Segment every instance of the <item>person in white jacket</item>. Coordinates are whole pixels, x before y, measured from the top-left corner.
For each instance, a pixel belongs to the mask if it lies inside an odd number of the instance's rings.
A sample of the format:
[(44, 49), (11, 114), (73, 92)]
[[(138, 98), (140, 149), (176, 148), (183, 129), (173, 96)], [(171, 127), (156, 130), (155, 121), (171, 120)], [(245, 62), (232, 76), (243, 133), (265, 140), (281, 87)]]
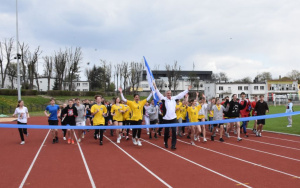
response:
[[(205, 122), (206, 118), (207, 120), (208, 109), (209, 111), (208, 106), (207, 102), (206, 104), (206, 99), (204, 95), (201, 97), (200, 98), (200, 102), (199, 100), (201, 107), (198, 109), (200, 109), (198, 113), (198, 118), (199, 122)], [(206, 136), (206, 125), (201, 125), (202, 132), (203, 137), (203, 141), (205, 142), (207, 141)], [(198, 140), (199, 140), (199, 135), (196, 139), (195, 137), (195, 141)], [(197, 133), (200, 134), (201, 132)]]
[[(288, 113), (293, 112), (293, 106), (292, 99), (288, 99), (288, 105), (287, 103), (286, 113)], [(287, 128), (288, 127), (292, 127), (292, 116), (287, 116), (288, 122)]]

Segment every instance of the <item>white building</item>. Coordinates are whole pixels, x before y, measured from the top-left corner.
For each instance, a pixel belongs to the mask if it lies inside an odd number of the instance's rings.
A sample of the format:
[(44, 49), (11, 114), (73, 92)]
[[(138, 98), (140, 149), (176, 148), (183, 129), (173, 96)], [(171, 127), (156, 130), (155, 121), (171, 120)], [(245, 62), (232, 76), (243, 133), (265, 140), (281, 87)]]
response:
[(253, 101), (255, 95), (264, 95), (266, 100), (267, 98), (268, 91), (267, 84), (265, 83), (205, 83), (204, 86), (204, 91), (205, 95), (209, 98), (216, 97), (225, 98), (223, 97), (229, 96), (231, 100), (231, 98), (233, 94), (237, 94), (240, 99), (240, 93), (245, 92), (247, 98), (248, 98)]
[(13, 88), (12, 87), (12, 85), (11, 80), (9, 76), (6, 76), (4, 83), (4, 87), (3, 88), (1, 87), (2, 85), (2, 78), (0, 74), (0, 88), (4, 89), (13, 89), (17, 89), (17, 77), (13, 78)]
[[(89, 91), (89, 82), (87, 81), (73, 81), (72, 85), (73, 84), (74, 91)], [(62, 82), (65, 84), (66, 88), (65, 90), (68, 90), (69, 88), (69, 84), (71, 83), (67, 82)]]
[[(46, 77), (40, 77), (39, 79), (38, 77), (39, 87), (40, 91), (48, 91), (48, 78)], [(55, 79), (54, 78), (50, 78), (50, 89), (51, 91), (54, 85), (55, 81)], [(36, 79), (34, 79), (33, 85), (34, 83), (34, 88), (37, 89)]]

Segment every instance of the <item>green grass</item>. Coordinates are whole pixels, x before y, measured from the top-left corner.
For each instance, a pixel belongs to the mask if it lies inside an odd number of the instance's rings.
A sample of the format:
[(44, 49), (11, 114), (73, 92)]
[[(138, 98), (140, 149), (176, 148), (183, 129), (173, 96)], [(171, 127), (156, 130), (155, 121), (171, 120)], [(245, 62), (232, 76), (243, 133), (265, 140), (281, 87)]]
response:
[[(280, 132), (294, 134), (300, 134), (300, 115), (294, 115), (296, 116), (292, 116), (293, 122), (293, 126), (289, 128), (287, 127), (288, 121), (287, 122), (287, 117), (283, 117), (277, 118), (266, 119), (266, 123), (264, 127), (262, 128), (265, 130)], [(285, 113), (286, 107), (287, 106), (269, 106), (269, 114), (284, 113)], [(295, 105), (294, 107), (294, 111), (300, 111), (300, 106)], [(253, 121), (250, 121), (248, 127), (249, 128), (253, 128)]]

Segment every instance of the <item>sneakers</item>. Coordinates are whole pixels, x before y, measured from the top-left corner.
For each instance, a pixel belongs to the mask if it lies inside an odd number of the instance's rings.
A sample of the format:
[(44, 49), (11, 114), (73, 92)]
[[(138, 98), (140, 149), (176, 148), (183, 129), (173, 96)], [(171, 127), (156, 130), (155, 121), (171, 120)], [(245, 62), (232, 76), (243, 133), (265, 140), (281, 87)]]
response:
[(52, 144), (55, 144), (56, 143), (56, 139), (53, 139)]
[(214, 141), (214, 136), (211, 136), (211, 141)]
[(24, 145), (25, 143), (25, 141), (21, 141), (20, 145)]
[(150, 132), (149, 137), (149, 139), (152, 139), (152, 136)]
[(137, 145), (136, 139), (134, 138), (132, 138), (133, 144), (136, 145)]
[(191, 139), (190, 135), (187, 135), (187, 139)]
[(256, 129), (254, 129), (252, 130), (255, 135), (256, 133)]
[(27, 138), (29, 135), (29, 133), (27, 133), (26, 136)]
[(222, 138), (219, 139), (220, 142), (224, 142), (224, 139)]
[(103, 143), (104, 142), (100, 141), (100, 145), (103, 145)]
[(147, 135), (151, 134), (149, 133), (151, 132), (147, 131)]
[(176, 150), (177, 149), (176, 146), (171, 146), (171, 149)]
[(292, 127), (292, 125), (287, 125), (287, 127)]
[(55, 137), (55, 142), (58, 143), (58, 137)]
[(247, 133), (246, 132), (245, 137), (249, 137), (249, 134)]
[(155, 139), (159, 138), (157, 137), (157, 133), (155, 133), (154, 136)]
[(238, 136), (237, 141), (241, 141), (243, 139), (239, 137)]
[(78, 142), (81, 142), (81, 139), (79, 137)]
[(165, 148), (168, 148), (168, 144), (166, 142), (165, 144)]
[(229, 138), (230, 138), (230, 137), (229, 133), (227, 133), (225, 132), (226, 137)]
[(75, 144), (74, 140), (72, 138), (72, 144)]
[(237, 134), (237, 132), (238, 131), (234, 130), (234, 134)]
[(82, 132), (82, 138), (86, 137), (85, 136), (84, 132), (83, 134)]
[(207, 142), (207, 139), (205, 138), (203, 138), (203, 142)]
[(192, 141), (191, 140), (191, 145), (195, 146), (196, 144)]
[(68, 142), (69, 145), (71, 143), (71, 139), (69, 137)]
[(259, 133), (259, 137), (262, 137), (261, 133)]
[(137, 144), (138, 146), (142, 146), (140, 139), (139, 141), (138, 139)]
[(63, 137), (63, 140), (66, 140), (66, 137)]
[(122, 138), (120, 134), (119, 137), (117, 139), (117, 143), (120, 143), (121, 138)]

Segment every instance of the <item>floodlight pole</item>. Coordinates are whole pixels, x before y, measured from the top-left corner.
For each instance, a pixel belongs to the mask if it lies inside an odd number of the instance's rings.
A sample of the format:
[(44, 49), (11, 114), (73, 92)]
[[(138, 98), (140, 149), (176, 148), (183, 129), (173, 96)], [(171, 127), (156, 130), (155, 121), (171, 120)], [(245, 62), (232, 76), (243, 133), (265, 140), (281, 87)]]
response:
[(19, 57), (20, 59), (19, 52), (19, 43), (18, 28), (18, 0), (16, 0), (16, 46), (17, 52), (16, 56), (17, 62), (17, 85), (18, 89), (17, 87), (18, 93), (18, 100), (21, 100), (21, 92), (20, 77), (20, 72)]

